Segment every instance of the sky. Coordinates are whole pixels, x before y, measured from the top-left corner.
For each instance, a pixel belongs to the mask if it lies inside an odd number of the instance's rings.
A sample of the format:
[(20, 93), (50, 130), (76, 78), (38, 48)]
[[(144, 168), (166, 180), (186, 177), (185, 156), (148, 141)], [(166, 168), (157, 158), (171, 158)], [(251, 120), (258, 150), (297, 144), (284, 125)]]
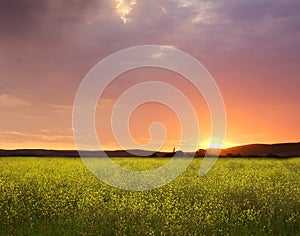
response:
[[(140, 45), (167, 45), (184, 51), (197, 59), (207, 68), (219, 87), (226, 107), (227, 125), (225, 147), (251, 143), (300, 142), (300, 90), (300, 47), (300, 0), (220, 0), (216, 1), (176, 0), (97, 0), (2, 0), (0, 7), (0, 149), (35, 148), (60, 149), (75, 149), (72, 128), (72, 108), (75, 96), (81, 82), (94, 65), (104, 58), (120, 50)], [(104, 93), (97, 107), (96, 118), (97, 134), (104, 149), (119, 149), (111, 130), (109, 113), (118, 97), (131, 86), (141, 81), (154, 80), (164, 81), (172, 84), (185, 93), (192, 102), (198, 115), (201, 134), (198, 148), (206, 148), (210, 140), (211, 124), (208, 109), (201, 95), (178, 74), (158, 68), (141, 68), (125, 73), (114, 80)], [(174, 112), (167, 107), (157, 103), (147, 103), (135, 109), (129, 123), (132, 136), (138, 145), (149, 142), (149, 126), (154, 122), (164, 122), (167, 136), (160, 150), (171, 150), (181, 142), (185, 143), (184, 150), (189, 152), (189, 140), (180, 140), (180, 123)], [(131, 146), (121, 148), (136, 148)]]

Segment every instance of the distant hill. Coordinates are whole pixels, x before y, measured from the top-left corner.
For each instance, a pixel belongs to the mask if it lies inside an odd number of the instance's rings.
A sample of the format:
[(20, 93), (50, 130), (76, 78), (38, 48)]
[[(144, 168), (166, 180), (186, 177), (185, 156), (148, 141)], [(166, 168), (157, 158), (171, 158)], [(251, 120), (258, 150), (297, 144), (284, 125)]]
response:
[[(80, 157), (79, 152), (75, 150), (56, 150), (34, 149), (26, 149), (8, 150), (4, 150), (0, 149), (0, 156), (5, 157), (21, 156), (26, 157)], [(88, 157), (102, 157), (106, 155), (110, 157), (134, 157), (132, 156), (139, 157), (172, 157), (176, 153), (170, 152), (157, 152), (142, 150), (116, 150), (114, 151), (80, 151), (81, 156)]]
[[(224, 149), (221, 152), (221, 157), (300, 157), (300, 143), (282, 143), (278, 144), (252, 144), (240, 146)], [(56, 150), (34, 149), (26, 149), (8, 150), (4, 150), (0, 149), (0, 156), (4, 157), (15, 156), (23, 156), (28, 157), (32, 156), (37, 157), (79, 157), (78, 151), (74, 150)], [(80, 151), (81, 155), (87, 157), (103, 157), (105, 153), (108, 157), (172, 157), (176, 153), (170, 152), (157, 152), (142, 150), (117, 150), (113, 151)], [(199, 156), (204, 156), (207, 150), (201, 149), (196, 152)], [(190, 156), (194, 153), (185, 153), (178, 151), (179, 155), (186, 156)]]
[(247, 156), (252, 157), (250, 156), (256, 157), (254, 156), (271, 157), (300, 157), (300, 143), (281, 143), (277, 144), (254, 144), (239, 146), (234, 147), (225, 149), (222, 150), (221, 155), (222, 156)]

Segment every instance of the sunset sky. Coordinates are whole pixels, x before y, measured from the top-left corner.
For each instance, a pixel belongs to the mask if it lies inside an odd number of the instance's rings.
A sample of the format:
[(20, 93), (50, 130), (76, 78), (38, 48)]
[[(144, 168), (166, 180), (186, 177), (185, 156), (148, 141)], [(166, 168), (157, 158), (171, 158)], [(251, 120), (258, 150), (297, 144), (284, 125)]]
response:
[[(300, 142), (300, 136), (300, 0), (220, 0), (216, 1), (176, 0), (71, 0), (0, 0), (0, 149), (35, 148), (60, 149), (75, 149), (72, 130), (72, 108), (76, 92), (81, 82), (90, 69), (102, 59), (117, 51), (130, 47), (149, 44), (170, 46), (184, 51), (199, 60), (208, 70), (220, 88), (226, 108), (227, 116), (227, 130), (225, 147), (251, 143)], [(193, 104), (199, 118), (201, 134), (199, 147), (206, 148), (210, 137), (210, 119), (208, 110), (201, 95), (178, 74), (158, 68), (140, 68), (126, 73), (117, 78), (105, 92), (98, 104), (96, 125), (101, 142), (106, 149), (119, 149), (112, 135), (109, 112), (117, 98), (129, 87), (141, 81), (156, 80), (171, 83), (187, 95)], [(137, 143), (144, 144), (149, 140), (148, 127), (154, 122), (164, 122), (168, 135), (162, 150), (170, 151), (181, 141), (185, 143), (185, 151), (189, 151), (188, 140), (180, 140), (180, 126), (174, 112), (162, 104), (148, 103), (136, 109), (129, 124), (133, 136)]]

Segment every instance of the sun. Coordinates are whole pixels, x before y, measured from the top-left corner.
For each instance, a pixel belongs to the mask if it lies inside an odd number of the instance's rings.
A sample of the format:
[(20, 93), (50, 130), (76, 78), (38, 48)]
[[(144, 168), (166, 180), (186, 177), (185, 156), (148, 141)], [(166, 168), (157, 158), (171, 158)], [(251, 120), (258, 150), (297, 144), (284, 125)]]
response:
[(220, 148), (224, 149), (236, 146), (237, 144), (238, 146), (238, 144), (231, 141), (227, 140), (224, 141), (223, 145), (222, 145), (218, 143), (211, 143), (210, 140), (206, 140), (199, 144), (200, 148), (207, 149), (210, 147), (213, 148), (218, 148), (216, 149)]

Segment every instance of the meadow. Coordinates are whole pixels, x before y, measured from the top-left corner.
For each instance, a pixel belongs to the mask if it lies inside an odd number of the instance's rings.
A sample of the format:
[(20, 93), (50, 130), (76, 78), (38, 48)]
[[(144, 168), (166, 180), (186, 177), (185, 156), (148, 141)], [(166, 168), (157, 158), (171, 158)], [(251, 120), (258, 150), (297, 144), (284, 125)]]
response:
[[(187, 170), (173, 182), (161, 188), (142, 192), (125, 191), (111, 187), (96, 178), (84, 165), (80, 159), (72, 158), (17, 158), (0, 158), (0, 235), (294, 235), (300, 235), (300, 158), (282, 159), (229, 158), (219, 159), (211, 171), (204, 177), (197, 176), (202, 159), (195, 159)], [(152, 169), (164, 163), (167, 159), (135, 158), (124, 159), (116, 158), (113, 160), (129, 169)]]

